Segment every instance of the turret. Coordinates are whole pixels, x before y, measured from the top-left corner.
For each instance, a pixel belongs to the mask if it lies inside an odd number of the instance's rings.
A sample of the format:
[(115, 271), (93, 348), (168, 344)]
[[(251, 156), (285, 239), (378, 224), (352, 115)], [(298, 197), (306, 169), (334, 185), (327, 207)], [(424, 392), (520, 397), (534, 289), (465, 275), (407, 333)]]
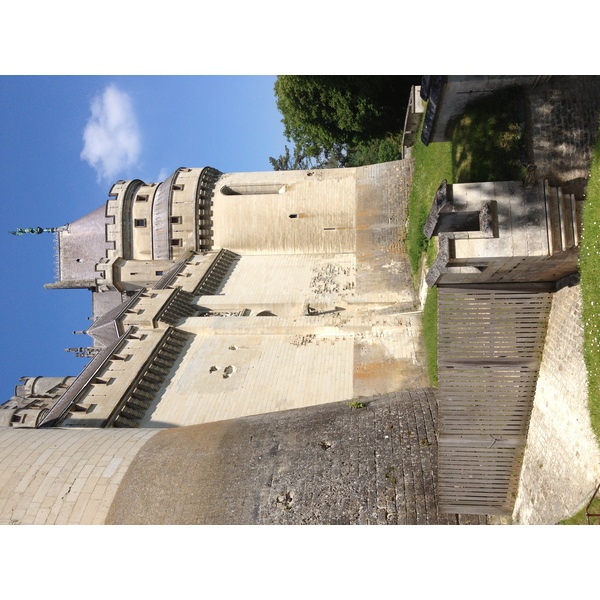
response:
[(64, 393), (76, 377), (68, 376), (66, 377), (23, 377), (20, 384), (15, 387), (15, 392), (9, 401), (0, 406), (0, 427), (20, 427), (35, 428), (55, 403)]

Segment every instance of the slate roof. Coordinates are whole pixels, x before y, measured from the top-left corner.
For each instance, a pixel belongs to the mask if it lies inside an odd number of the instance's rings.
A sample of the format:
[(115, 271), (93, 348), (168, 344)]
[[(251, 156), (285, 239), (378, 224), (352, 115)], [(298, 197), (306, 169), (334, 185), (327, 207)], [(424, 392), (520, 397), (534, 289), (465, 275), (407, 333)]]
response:
[(89, 282), (93, 285), (97, 276), (95, 268), (100, 259), (105, 257), (108, 245), (105, 239), (105, 226), (111, 220), (105, 215), (106, 207), (103, 205), (68, 225), (66, 229), (58, 232), (59, 246), (59, 253), (60, 281), (78, 281)]

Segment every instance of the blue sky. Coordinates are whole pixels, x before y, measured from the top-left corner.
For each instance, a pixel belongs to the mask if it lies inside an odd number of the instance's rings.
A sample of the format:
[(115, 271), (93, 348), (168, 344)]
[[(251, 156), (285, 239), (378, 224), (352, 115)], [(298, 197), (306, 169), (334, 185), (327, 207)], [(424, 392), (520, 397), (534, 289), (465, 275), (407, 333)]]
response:
[(91, 325), (91, 294), (86, 290), (47, 290), (42, 285), (54, 281), (54, 246), (53, 234), (13, 236), (7, 232), (18, 227), (55, 227), (73, 221), (105, 203), (110, 186), (118, 179), (140, 178), (146, 182), (163, 180), (177, 168), (212, 166), (224, 172), (273, 170), (267, 158), (281, 154), (286, 143), (273, 92), (274, 76), (139, 76), (135, 77), (77, 76), (1, 76), (0, 81), (0, 179), (2, 186), (3, 227), (0, 231), (1, 270), (0, 277), (1, 360), (0, 403), (9, 399), (21, 376), (78, 374), (87, 361), (64, 351), (68, 347), (90, 345), (90, 337), (71, 333)]

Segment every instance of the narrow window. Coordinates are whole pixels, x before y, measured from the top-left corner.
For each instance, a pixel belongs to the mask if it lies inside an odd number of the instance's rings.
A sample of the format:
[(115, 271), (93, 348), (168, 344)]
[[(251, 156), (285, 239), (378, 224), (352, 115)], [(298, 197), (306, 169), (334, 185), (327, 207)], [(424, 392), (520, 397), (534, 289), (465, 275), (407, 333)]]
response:
[(182, 246), (183, 244), (183, 240), (180, 238), (170, 239), (171, 246)]
[(180, 191), (184, 190), (184, 184), (175, 184), (172, 189), (175, 191)]
[(157, 270), (156, 272), (155, 270), (155, 274), (158, 276), (161, 276), (165, 273), (161, 270)]
[(139, 195), (137, 196), (136, 197), (136, 201), (143, 202), (147, 202), (149, 197), (148, 195)]
[(286, 190), (286, 187), (280, 183), (266, 183), (264, 184), (255, 184), (224, 186), (220, 190), (222, 194), (227, 196), (240, 195), (253, 195), (276, 194), (284, 194)]
[(298, 214), (290, 214), (289, 217), (291, 219), (293, 219), (298, 218)]
[(182, 217), (180, 216), (171, 216), (170, 219), (170, 223), (175, 224), (181, 224), (182, 222)]
[(137, 227), (146, 227), (147, 225), (147, 223), (146, 219), (134, 219), (134, 226)]
[(332, 231), (336, 229), (335, 227), (327, 227), (323, 229), (326, 231)]

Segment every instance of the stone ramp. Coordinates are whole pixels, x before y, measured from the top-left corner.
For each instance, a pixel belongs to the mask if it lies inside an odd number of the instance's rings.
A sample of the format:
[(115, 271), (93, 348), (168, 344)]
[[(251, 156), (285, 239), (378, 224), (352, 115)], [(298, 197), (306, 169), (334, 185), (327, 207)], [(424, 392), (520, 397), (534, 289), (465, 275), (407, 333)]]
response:
[(539, 375), (513, 519), (515, 523), (530, 524), (553, 524), (568, 517), (584, 506), (600, 481), (600, 450), (591, 427), (587, 402), (587, 389), (586, 370), (583, 358), (583, 325), (581, 319), (582, 301), (580, 285), (561, 289), (554, 295), (543, 357)]

